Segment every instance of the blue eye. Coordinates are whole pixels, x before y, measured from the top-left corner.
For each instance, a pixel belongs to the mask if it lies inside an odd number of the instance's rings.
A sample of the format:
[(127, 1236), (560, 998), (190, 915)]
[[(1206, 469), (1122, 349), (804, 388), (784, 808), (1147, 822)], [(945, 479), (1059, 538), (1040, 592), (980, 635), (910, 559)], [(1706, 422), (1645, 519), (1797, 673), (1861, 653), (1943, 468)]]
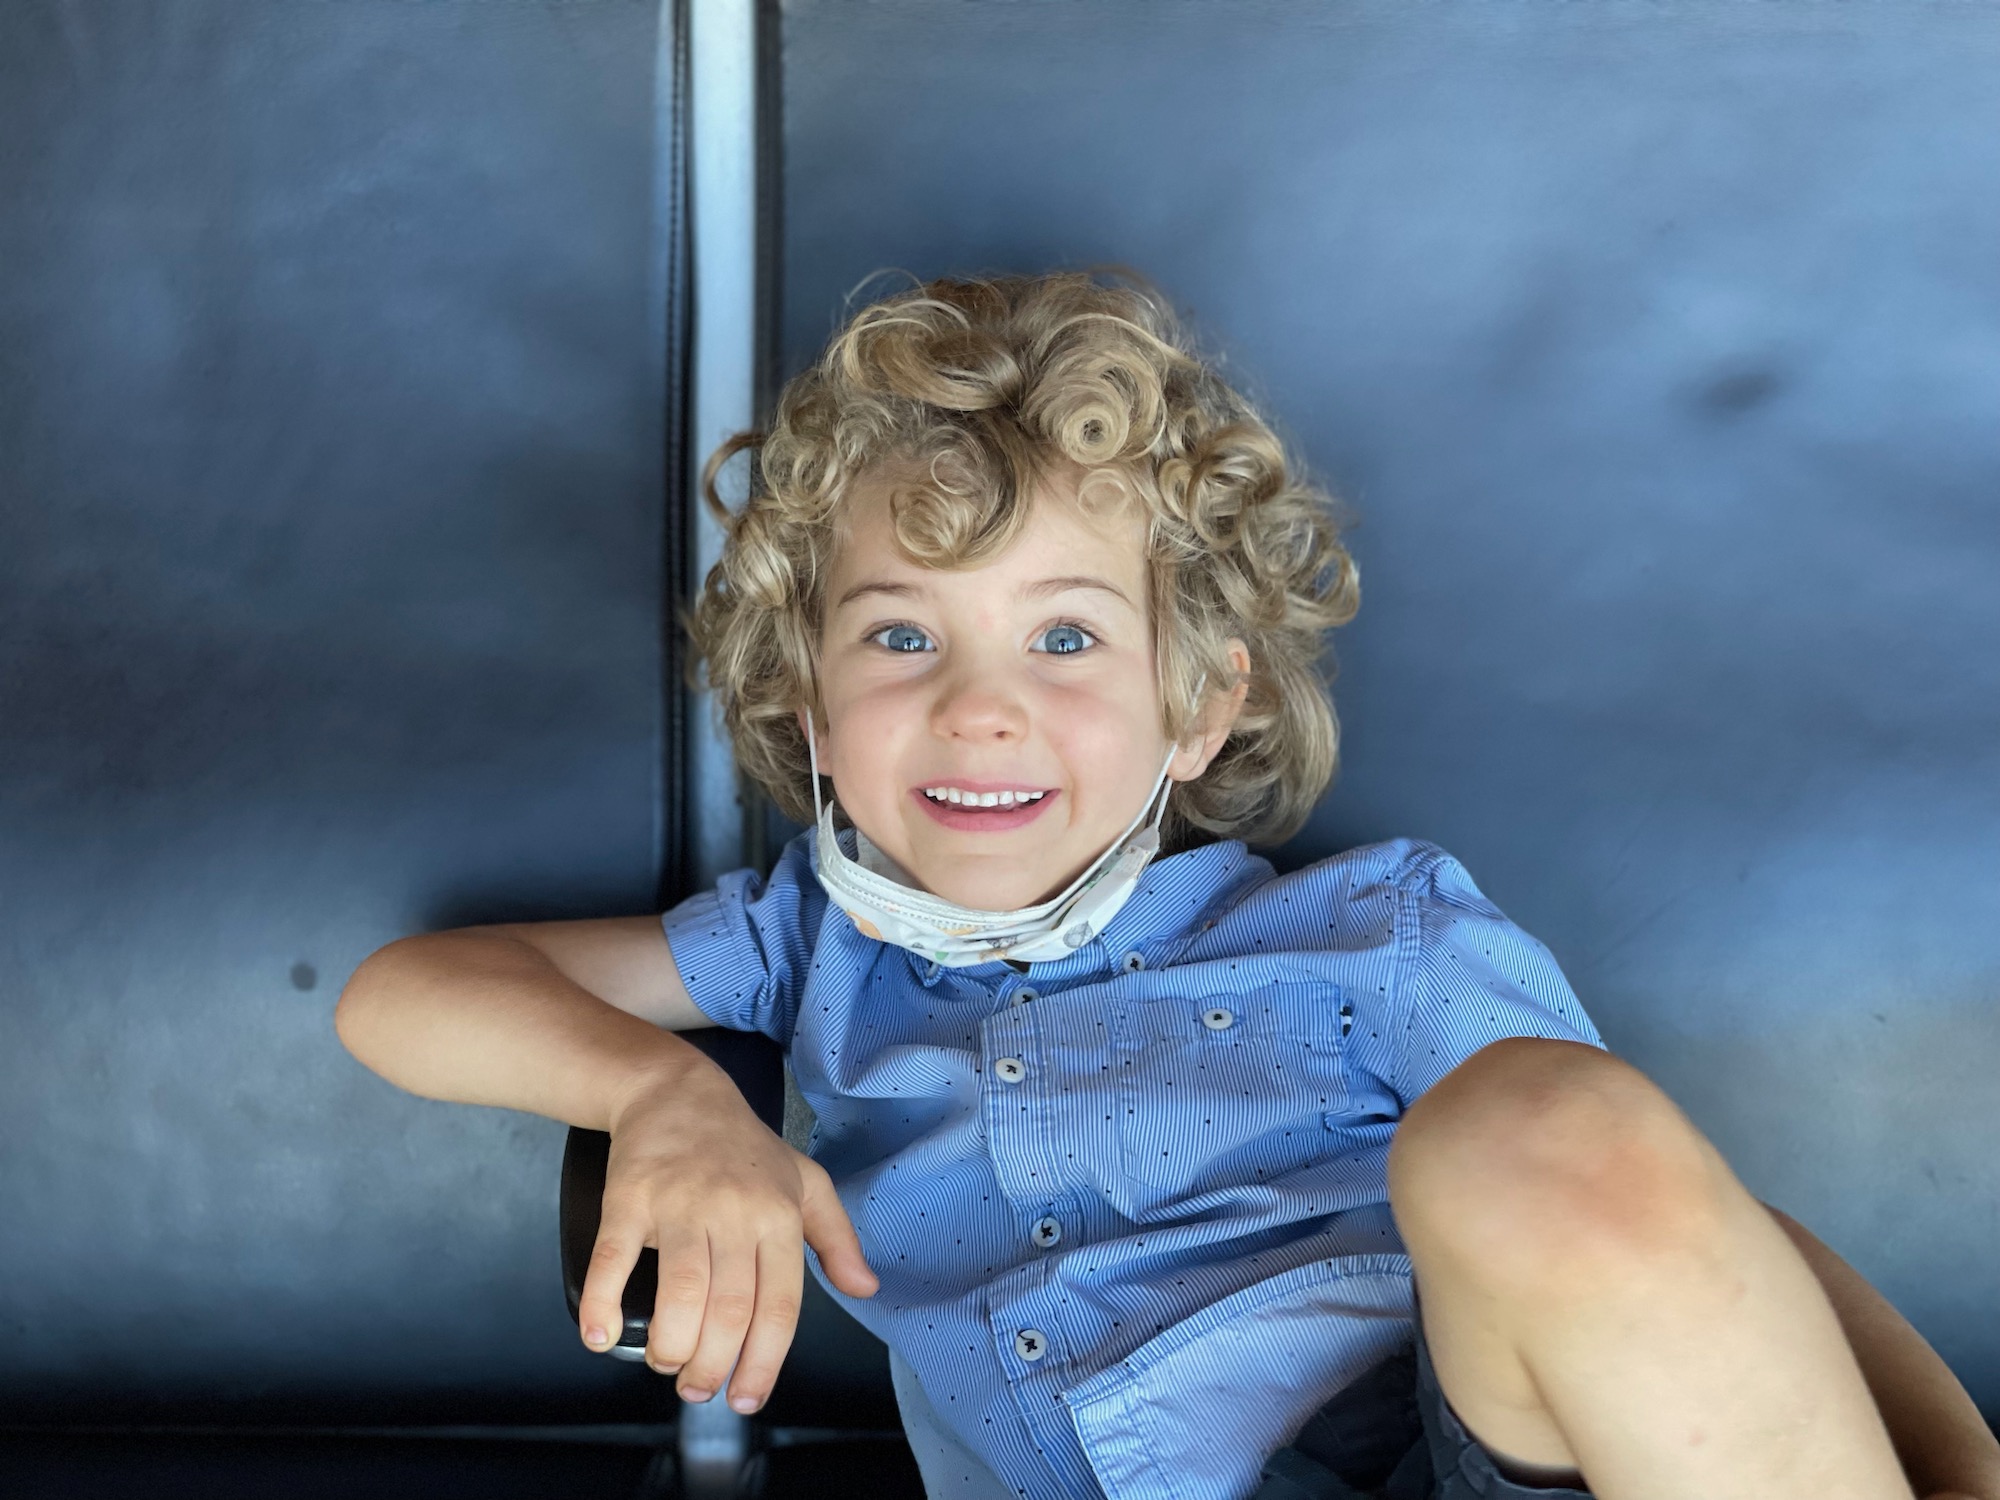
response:
[(1085, 630), (1073, 625), (1063, 624), (1050, 627), (1041, 635), (1037, 649), (1050, 654), (1074, 654), (1082, 651), (1095, 642)]
[(922, 652), (934, 649), (925, 633), (916, 627), (901, 624), (888, 627), (874, 634), (871, 639), (877, 641), (890, 651), (906, 653)]

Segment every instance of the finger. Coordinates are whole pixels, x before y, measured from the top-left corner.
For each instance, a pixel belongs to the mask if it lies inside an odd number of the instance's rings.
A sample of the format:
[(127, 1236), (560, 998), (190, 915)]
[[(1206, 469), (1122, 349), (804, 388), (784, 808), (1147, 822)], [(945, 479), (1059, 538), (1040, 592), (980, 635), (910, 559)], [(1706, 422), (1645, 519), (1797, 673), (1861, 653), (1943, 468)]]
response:
[(803, 1241), (796, 1235), (773, 1234), (760, 1242), (756, 1251), (757, 1279), (754, 1310), (729, 1387), (730, 1406), (745, 1414), (759, 1410), (767, 1399), (794, 1337), (801, 1306), (804, 1272)]
[(733, 1235), (725, 1239), (712, 1233), (709, 1243), (710, 1277), (698, 1344), (680, 1372), (677, 1387), (684, 1400), (700, 1403), (710, 1398), (722, 1386), (738, 1356), (754, 1308), (757, 1270), (755, 1244), (750, 1238)]
[(841, 1291), (860, 1298), (871, 1297), (879, 1287), (879, 1281), (866, 1262), (858, 1237), (825, 1169), (801, 1155), (803, 1237), (817, 1253), (830, 1281)]
[(671, 1231), (663, 1227), (660, 1236), (658, 1283), (655, 1309), (648, 1340), (647, 1361), (660, 1374), (673, 1375), (680, 1371), (696, 1349), (708, 1295), (711, 1270), (706, 1233), (677, 1228)]
[(647, 1225), (642, 1217), (619, 1213), (607, 1204), (599, 1229), (579, 1299), (579, 1327), (586, 1346), (601, 1352), (613, 1346), (624, 1328), (622, 1296), (633, 1268), (645, 1246)]

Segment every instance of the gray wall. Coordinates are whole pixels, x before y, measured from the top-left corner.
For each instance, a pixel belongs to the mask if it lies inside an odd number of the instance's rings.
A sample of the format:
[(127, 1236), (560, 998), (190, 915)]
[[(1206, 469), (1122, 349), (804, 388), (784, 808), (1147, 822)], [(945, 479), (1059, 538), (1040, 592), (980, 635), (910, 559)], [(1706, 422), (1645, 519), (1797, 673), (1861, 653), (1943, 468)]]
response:
[(1353, 503), (1365, 605), (1340, 642), (1346, 769), (1286, 865), (1398, 833), (1434, 838), (1459, 855), (1502, 908), (1551, 946), (1612, 1048), (1654, 1077), (1714, 1140), (1753, 1192), (1798, 1216), (1876, 1283), (1940, 1350), (1991, 1416), (2000, 1404), (2000, 531), (2000, 10), (1918, 3), (1266, 3), (791, 0), (784, 8), (784, 362), (794, 369), (824, 340), (850, 287), (883, 266), (928, 274), (1124, 261), (1152, 275), (1195, 316), (1318, 472)]
[(363, 1070), (335, 1041), (330, 1011), (347, 974), (374, 946), (418, 928), (480, 920), (652, 911), (662, 877), (665, 243), (655, 227), (655, 3), (271, 3), (181, 0), (87, 6), (38, 0), (0, 11), (0, 1020), (0, 1419), (303, 1415), (405, 1420), (653, 1411), (650, 1377), (583, 1351), (563, 1308), (554, 1217), (563, 1127), (531, 1116), (418, 1101)]

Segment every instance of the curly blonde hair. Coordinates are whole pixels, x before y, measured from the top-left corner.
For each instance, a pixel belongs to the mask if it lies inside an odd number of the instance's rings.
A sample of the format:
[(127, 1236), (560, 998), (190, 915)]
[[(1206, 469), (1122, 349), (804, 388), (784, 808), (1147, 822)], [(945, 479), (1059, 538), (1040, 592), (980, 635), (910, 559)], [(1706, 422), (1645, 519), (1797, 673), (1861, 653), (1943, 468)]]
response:
[[(1189, 830), (1271, 844), (1296, 832), (1333, 776), (1338, 726), (1328, 692), (1327, 632), (1354, 616), (1359, 583), (1329, 496), (1303, 478), (1266, 422), (1204, 362), (1166, 302), (1137, 278), (1062, 274), (936, 281), (880, 299), (854, 313), (817, 362), (784, 387), (768, 431), (737, 434), (710, 456), (700, 485), (727, 538), (688, 623), (739, 764), (794, 821), (810, 822), (812, 802), (807, 747), (795, 714), (817, 708), (816, 665), (825, 578), (840, 538), (839, 507), (862, 474), (888, 478), (896, 544), (915, 562), (946, 569), (973, 565), (1004, 550), (1021, 528), (1038, 485), (1058, 469), (1081, 468), (1080, 495), (1108, 480), (1146, 516), (1152, 626), (1165, 734), (1178, 741), (1197, 721), (1197, 683), (1235, 685), (1227, 641), (1241, 638), (1250, 656), (1246, 701), (1227, 741), (1201, 778), (1174, 786), (1163, 831), (1177, 846), (1195, 841)], [(721, 466), (743, 451), (753, 455), (748, 500), (732, 512), (715, 488)]]

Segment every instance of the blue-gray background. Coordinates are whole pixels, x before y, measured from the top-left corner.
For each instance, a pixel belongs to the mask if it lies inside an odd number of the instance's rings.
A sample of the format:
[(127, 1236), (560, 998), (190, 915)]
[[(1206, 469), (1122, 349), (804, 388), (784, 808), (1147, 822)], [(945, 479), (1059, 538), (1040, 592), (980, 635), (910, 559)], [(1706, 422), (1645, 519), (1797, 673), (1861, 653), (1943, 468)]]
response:
[(554, 1227), (563, 1127), (529, 1115), (417, 1100), (364, 1070), (335, 1040), (331, 1007), (353, 966), (390, 937), (439, 924), (648, 910), (660, 882), (665, 369), (655, 197), (656, 4), (292, 3), (25, 0), (0, 10), (0, 1422), (306, 1416), (401, 1421), (630, 1413), (647, 1376), (584, 1351), (564, 1308)]
[(1873, 1281), (1938, 1348), (1990, 1414), (2000, 1409), (2000, 9), (1925, 3), (1441, 3), (1401, 0), (973, 4), (792, 0), (784, 27), (784, 366), (809, 360), (856, 282), (881, 267), (932, 274), (1125, 261), (1157, 280), (1191, 315), (1320, 476), (1351, 503), (1364, 606), (1338, 640), (1345, 769), (1284, 864), (1397, 834), (1432, 838), (1459, 855), (1501, 909), (1549, 944), (1611, 1047), (1657, 1080), (1717, 1144), (1753, 1193), (1796, 1215)]
[[(1164, 284), (1354, 512), (1366, 603), (1340, 641), (1346, 770), (1288, 864), (1393, 833), (1437, 838), (1562, 961), (1610, 1044), (1666, 1086), (1759, 1193), (1809, 1223), (1904, 1308), (1992, 1413), (2000, 1410), (2000, 698), (2000, 10), (1956, 3), (1286, 3), (798, 0), (775, 11), (781, 155), (779, 369), (808, 358), (863, 275), (1131, 262)], [(658, 7), (650, 0), (22, 3), (0, 10), (0, 1353), (0, 1415), (599, 1416), (647, 1409), (631, 1376), (583, 1353), (562, 1311), (553, 1238), (559, 1125), (402, 1096), (337, 1048), (329, 1011), (352, 964), (401, 931), (484, 918), (644, 911), (664, 886), (664, 367)]]

